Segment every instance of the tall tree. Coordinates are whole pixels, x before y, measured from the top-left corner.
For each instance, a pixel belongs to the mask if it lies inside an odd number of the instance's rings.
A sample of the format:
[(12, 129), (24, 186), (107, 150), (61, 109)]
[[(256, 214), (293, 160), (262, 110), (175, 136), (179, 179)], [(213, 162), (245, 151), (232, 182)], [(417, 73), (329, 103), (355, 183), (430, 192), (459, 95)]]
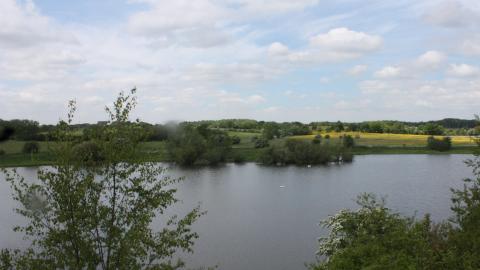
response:
[[(6, 269), (179, 269), (185, 267), (181, 259), (172, 259), (179, 251), (192, 252), (193, 241), (198, 237), (196, 233), (191, 231), (190, 225), (202, 214), (198, 207), (194, 209), (181, 219), (174, 217), (169, 218), (162, 215), (167, 208), (177, 201), (172, 184), (180, 181), (164, 175), (165, 169), (154, 163), (144, 162), (137, 155), (139, 144), (145, 137), (138, 120), (133, 122), (129, 120), (130, 111), (136, 106), (135, 88), (128, 94), (121, 93), (111, 108), (106, 108), (109, 118), (108, 124), (99, 129), (92, 141), (100, 148), (102, 159), (95, 163), (85, 162), (85, 157), (77, 158), (75, 146), (81, 143), (79, 138), (73, 135), (71, 125), (75, 109), (75, 103), (71, 102), (67, 121), (59, 123), (55, 135), (58, 141), (57, 148), (53, 150), (57, 160), (52, 167), (38, 170), (38, 182), (23, 178), (13, 170), (4, 170), (13, 190), (13, 198), (22, 205), (15, 211), (28, 219), (28, 224), (15, 228), (31, 240), (31, 247), (24, 251), (3, 250), (1, 266)], [(156, 230), (151, 226), (153, 219), (160, 216), (167, 222), (161, 230)]]

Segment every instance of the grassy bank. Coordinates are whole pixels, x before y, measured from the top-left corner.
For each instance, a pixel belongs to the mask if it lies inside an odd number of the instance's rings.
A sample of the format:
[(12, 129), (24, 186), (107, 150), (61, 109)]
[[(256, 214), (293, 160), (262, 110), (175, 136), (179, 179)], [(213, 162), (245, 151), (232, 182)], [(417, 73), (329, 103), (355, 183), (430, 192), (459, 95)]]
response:
[[(452, 136), (452, 143), (453, 146), (451, 150), (444, 152), (433, 151), (426, 148), (426, 140), (428, 136), (424, 135), (395, 134), (362, 133), (350, 132), (344, 133), (329, 133), (330, 139), (325, 139), (325, 133), (321, 134), (323, 138), (322, 143), (336, 144), (341, 142), (340, 137), (344, 134), (352, 135), (355, 139), (356, 146), (353, 149), (353, 153), (357, 155), (382, 154), (471, 154), (476, 152), (478, 148), (473, 140), (467, 136)], [(0, 167), (35, 166), (51, 164), (53, 159), (49, 154), (49, 149), (54, 144), (50, 142), (39, 142), (40, 148), (40, 152), (32, 155), (20, 153), (25, 142), (19, 141), (8, 141), (0, 144), (0, 149), (4, 150), (5, 154), (0, 156)], [(237, 132), (229, 132), (230, 136), (237, 136), (241, 138), (241, 143), (233, 146), (230, 161), (237, 160), (242, 160), (246, 162), (255, 162), (263, 149), (254, 149), (253, 137), (261, 137), (261, 133)], [(166, 149), (165, 142), (144, 142), (140, 148), (140, 154), (145, 160), (161, 162), (169, 161)], [(315, 135), (295, 136), (289, 138), (301, 140), (312, 140), (316, 134)], [(282, 144), (287, 138), (270, 140), (270, 145), (277, 144)]]

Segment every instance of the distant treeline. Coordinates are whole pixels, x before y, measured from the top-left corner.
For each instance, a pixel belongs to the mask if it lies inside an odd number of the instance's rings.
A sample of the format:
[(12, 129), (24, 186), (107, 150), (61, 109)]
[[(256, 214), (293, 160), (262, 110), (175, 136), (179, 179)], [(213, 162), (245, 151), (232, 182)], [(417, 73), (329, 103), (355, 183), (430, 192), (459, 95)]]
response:
[[(236, 119), (210, 120), (190, 122), (159, 124), (142, 123), (143, 127), (148, 131), (148, 136), (147, 140), (154, 141), (160, 141), (165, 140), (180, 126), (205, 126), (211, 129), (242, 131), (247, 132), (257, 132), (262, 134), (265, 139), (277, 138), (298, 135), (308, 135), (314, 132), (346, 132), (350, 131), (357, 132), (384, 133), (409, 134), (444, 135), (480, 135), (480, 129), (477, 120), (467, 120), (461, 119), (447, 118), (442, 120), (423, 122), (383, 121), (345, 122), (312, 122), (307, 124), (299, 122), (277, 122), (259, 121), (248, 119)], [(37, 122), (32, 120), (10, 120), (8, 121), (0, 119), (0, 133), (8, 127), (15, 131), (11, 139), (27, 141), (35, 140), (37, 141), (52, 140), (51, 132), (54, 130), (55, 125), (41, 125)], [(104, 125), (104, 122), (99, 122), (95, 124), (79, 124), (73, 125), (74, 129), (78, 130), (78, 136), (84, 136), (86, 140), (93, 135), (98, 127)]]

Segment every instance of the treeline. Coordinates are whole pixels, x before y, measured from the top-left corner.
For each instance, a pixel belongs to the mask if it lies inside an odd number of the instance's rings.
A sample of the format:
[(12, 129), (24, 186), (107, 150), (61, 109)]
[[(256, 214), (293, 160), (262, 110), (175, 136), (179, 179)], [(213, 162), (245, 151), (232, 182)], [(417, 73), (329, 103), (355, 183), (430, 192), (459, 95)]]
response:
[[(299, 135), (309, 135), (315, 132), (358, 132), (381, 133), (410, 134), (441, 135), (469, 135), (471, 136), (480, 135), (480, 127), (477, 120), (468, 120), (449, 118), (437, 121), (419, 122), (384, 121), (368, 121), (356, 123), (339, 121), (335, 122), (312, 122), (307, 124), (299, 122), (275, 122), (259, 121), (247, 119), (236, 119), (210, 120), (190, 122), (175, 123), (171, 122), (164, 124), (152, 124), (144, 122), (140, 123), (148, 134), (147, 141), (160, 141), (167, 140), (170, 135), (175, 132), (177, 126), (205, 126), (210, 129), (214, 129), (228, 131), (238, 131), (262, 133), (262, 137), (268, 140), (285, 137)], [(0, 130), (10, 128), (15, 131), (11, 139), (26, 141), (36, 141), (55, 140), (51, 133), (54, 129), (54, 125), (40, 125), (37, 121), (29, 120), (10, 120), (8, 121), (0, 119)], [(77, 130), (77, 136), (82, 136), (87, 139), (95, 135), (96, 130), (106, 123), (99, 122), (93, 125), (88, 123), (72, 125), (72, 129)]]

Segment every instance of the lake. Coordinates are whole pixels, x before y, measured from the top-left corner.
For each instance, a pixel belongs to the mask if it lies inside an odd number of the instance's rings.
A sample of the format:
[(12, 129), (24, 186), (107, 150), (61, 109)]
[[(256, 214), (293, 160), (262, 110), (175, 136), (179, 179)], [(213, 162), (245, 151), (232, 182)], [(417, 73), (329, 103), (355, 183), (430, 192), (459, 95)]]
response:
[[(317, 238), (327, 232), (318, 226), (319, 221), (344, 208), (356, 208), (355, 199), (358, 194), (364, 192), (371, 192), (387, 197), (387, 206), (405, 215), (422, 217), (425, 213), (430, 213), (435, 221), (451, 217), (450, 205), (451, 187), (458, 187), (462, 185), (461, 179), (472, 176), (471, 170), (462, 162), (471, 155), (369, 155), (367, 156), (356, 156), (354, 162), (350, 164), (310, 167), (267, 167), (249, 163), (241, 165), (231, 164), (213, 168), (185, 169), (172, 167), (169, 173), (175, 176), (185, 176), (185, 180), (178, 185), (177, 197), (183, 201), (172, 209), (169, 213), (183, 213), (200, 203), (202, 209), (209, 211), (193, 226), (200, 236), (194, 247), (195, 253), (185, 257), (189, 267), (210, 266), (218, 265), (220, 269), (240, 270), (249, 269), (305, 269), (304, 264), (315, 260), (315, 253), (318, 247)], [(22, 219), (14, 214), (12, 210), (14, 203), (10, 198), (10, 189), (0, 175), (0, 197), (2, 201), (0, 208), (0, 248), (11, 247), (21, 247), (25, 245), (20, 235), (12, 233), (11, 229), (14, 224), (22, 223)], [(20, 168), (22, 175), (34, 178), (36, 168)]]

